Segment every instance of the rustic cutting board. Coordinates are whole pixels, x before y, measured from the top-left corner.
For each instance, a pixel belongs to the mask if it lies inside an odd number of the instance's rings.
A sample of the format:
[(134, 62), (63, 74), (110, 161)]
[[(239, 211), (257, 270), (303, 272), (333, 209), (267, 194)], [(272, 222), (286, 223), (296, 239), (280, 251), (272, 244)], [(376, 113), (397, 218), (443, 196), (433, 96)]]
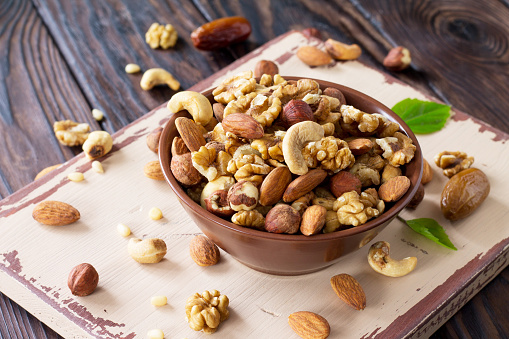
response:
[[(284, 277), (267, 275), (247, 268), (222, 251), (221, 263), (211, 267), (198, 267), (188, 255), (188, 242), (200, 231), (183, 210), (167, 183), (144, 178), (143, 165), (158, 158), (146, 147), (145, 136), (156, 127), (164, 125), (169, 115), (164, 104), (115, 134), (113, 151), (101, 160), (106, 173), (100, 174), (93, 171), (82, 153), (48, 175), (24, 188), (0, 202), (0, 290), (59, 333), (66, 337), (130, 338), (145, 335), (151, 328), (161, 328), (168, 338), (200, 338), (208, 336), (191, 330), (185, 321), (184, 302), (194, 293), (214, 288), (229, 296), (231, 315), (214, 336), (221, 338), (297, 338), (288, 325), (287, 318), (293, 312), (307, 310), (323, 315), (331, 325), (331, 338), (428, 337), (508, 264), (509, 229), (504, 227), (509, 211), (507, 196), (509, 182), (503, 179), (509, 170), (509, 136), (457, 110), (442, 131), (418, 136), (425, 158), (432, 164), (434, 155), (441, 151), (464, 151), (475, 158), (474, 166), (483, 170), (490, 177), (491, 193), (481, 208), (465, 220), (452, 223), (442, 217), (438, 203), (441, 191), (447, 180), (434, 165), (435, 178), (426, 188), (426, 197), (416, 210), (402, 212), (403, 218), (433, 217), (444, 227), (459, 251), (448, 250), (422, 237), (395, 219), (376, 239), (390, 241), (393, 257), (417, 256), (417, 269), (405, 277), (391, 278), (376, 274), (367, 263), (366, 256), (370, 244), (323, 271), (302, 276)], [(225, 77), (243, 70), (253, 69), (259, 59), (275, 60), (283, 75), (310, 77), (336, 82), (356, 89), (374, 97), (389, 107), (407, 97), (432, 100), (418, 91), (356, 61), (337, 63), (328, 67), (309, 68), (295, 57), (297, 47), (308, 44), (319, 45), (318, 41), (310, 41), (298, 32), (291, 32), (270, 42), (192, 88), (198, 91), (215, 86)], [(168, 252), (162, 263), (143, 266), (133, 261), (127, 254), (127, 239), (120, 237), (115, 228), (119, 222), (130, 226), (135, 237), (161, 237), (168, 244)], [(64, 228), (39, 225), (31, 217), (34, 205), (43, 200), (58, 200), (73, 204), (81, 213), (81, 220)], [(355, 311), (338, 299), (330, 286), (329, 279), (338, 273), (348, 273), (357, 278), (367, 294), (367, 308), (362, 311)], [(71, 267), (83, 262), (92, 263), (100, 274), (99, 288), (89, 297), (74, 297), (65, 285)], [(156, 308), (149, 303), (153, 295), (167, 295), (168, 306)], [(148, 218), (148, 211), (154, 206), (161, 208), (165, 217), (157, 222)], [(84, 172), (85, 180), (78, 183), (67, 181), (67, 174), (74, 171)]]

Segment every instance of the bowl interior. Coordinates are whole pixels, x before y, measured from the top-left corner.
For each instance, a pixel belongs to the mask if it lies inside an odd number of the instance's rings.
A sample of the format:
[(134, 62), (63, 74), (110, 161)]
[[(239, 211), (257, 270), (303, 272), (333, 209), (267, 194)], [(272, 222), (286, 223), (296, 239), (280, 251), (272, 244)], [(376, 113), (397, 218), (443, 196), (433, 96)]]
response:
[[(165, 126), (161, 135), (159, 147), (159, 158), (163, 172), (167, 181), (180, 200), (195, 212), (204, 216), (218, 225), (243, 234), (259, 238), (276, 239), (283, 241), (316, 241), (347, 237), (368, 231), (380, 225), (393, 219), (410, 201), (416, 192), (422, 176), (422, 153), (418, 142), (414, 134), (401, 118), (380, 102), (356, 90), (331, 82), (313, 79), (319, 83), (322, 90), (328, 87), (338, 88), (344, 94), (347, 103), (365, 112), (382, 114), (390, 120), (398, 123), (402, 132), (412, 139), (413, 143), (416, 147), (414, 158), (410, 163), (405, 165), (405, 174), (410, 180), (411, 184), (409, 190), (401, 199), (394, 203), (386, 204), (386, 209), (382, 215), (369, 221), (362, 225), (344, 230), (325, 234), (318, 234), (311, 237), (301, 235), (275, 234), (242, 227), (220, 218), (204, 209), (190, 198), (171, 173), (170, 165), (171, 159), (171, 145), (174, 137), (179, 135), (175, 125), (175, 119), (182, 116), (191, 117), (187, 111), (182, 111), (172, 115)], [(202, 92), (213, 103), (212, 89)], [(287, 76), (285, 80), (297, 80), (301, 77), (293, 77)]]

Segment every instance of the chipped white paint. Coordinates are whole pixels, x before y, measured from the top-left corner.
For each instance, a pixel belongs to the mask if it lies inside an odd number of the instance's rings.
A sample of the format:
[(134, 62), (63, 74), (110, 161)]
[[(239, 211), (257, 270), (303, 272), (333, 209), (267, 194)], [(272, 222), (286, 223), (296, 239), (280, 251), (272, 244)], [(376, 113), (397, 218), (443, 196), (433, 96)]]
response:
[[(69, 337), (103, 336), (135, 333), (143, 337), (151, 328), (160, 328), (174, 338), (210, 338), (190, 329), (185, 321), (184, 304), (189, 295), (209, 289), (216, 289), (230, 297), (231, 318), (222, 324), (216, 335), (221, 338), (290, 338), (295, 337), (287, 322), (287, 316), (296, 311), (307, 310), (323, 315), (331, 324), (331, 338), (353, 338), (381, 332), (397, 318), (405, 313), (478, 255), (484, 255), (495, 245), (504, 241), (507, 250), (509, 230), (505, 225), (509, 211), (507, 196), (509, 182), (503, 178), (509, 170), (509, 149), (505, 142), (495, 142), (493, 132), (479, 132), (479, 126), (471, 120), (449, 121), (441, 132), (418, 137), (426, 159), (431, 162), (434, 155), (443, 150), (462, 150), (475, 157), (474, 166), (483, 170), (491, 180), (491, 194), (479, 210), (467, 219), (452, 223), (442, 217), (438, 203), (441, 190), (447, 179), (435, 168), (435, 178), (426, 188), (426, 197), (416, 211), (403, 211), (403, 218), (434, 217), (445, 227), (452, 241), (458, 248), (457, 252), (450, 251), (418, 235), (396, 220), (367, 246), (344, 258), (333, 266), (316, 273), (295, 277), (270, 276), (248, 269), (223, 252), (220, 264), (210, 267), (198, 267), (188, 255), (188, 242), (200, 231), (186, 214), (165, 182), (150, 180), (143, 175), (143, 165), (157, 157), (146, 148), (145, 136), (170, 114), (163, 107), (116, 134), (113, 142), (118, 146), (136, 134), (142, 137), (120, 149), (102, 162), (109, 170), (103, 174), (95, 173), (84, 156), (73, 159), (56, 171), (53, 177), (27, 188), (0, 203), (0, 214), (28, 203), (21, 210), (0, 219), (0, 290), (6, 294), (62, 335)], [(337, 63), (334, 67), (308, 68), (294, 56), (290, 57), (279, 65), (281, 74), (316, 78), (340, 83), (368, 94), (390, 107), (400, 100), (408, 97), (424, 99), (424, 95), (408, 86), (395, 82), (388, 84), (384, 75), (355, 61)], [(81, 220), (69, 226), (53, 227), (38, 224), (30, 217), (34, 204), (29, 202), (62, 183), (70, 167), (85, 172), (87, 180), (79, 185), (71, 183), (63, 184), (46, 198), (70, 203), (81, 212)], [(366, 257), (369, 246), (375, 240), (385, 240), (391, 243), (391, 253), (396, 257), (417, 256), (418, 264), (414, 272), (402, 278), (390, 278), (378, 274), (369, 267)], [(119, 223), (128, 224), (134, 237), (156, 237), (167, 241), (169, 252), (160, 264), (142, 265), (130, 259), (126, 249), (129, 238), (119, 237), (115, 226)], [(367, 293), (367, 308), (361, 312), (354, 310), (339, 300), (330, 286), (329, 278), (340, 273), (348, 273), (357, 278)], [(81, 298), (70, 295), (66, 285), (67, 275), (73, 266), (86, 261), (95, 266), (100, 276), (99, 287), (93, 295)], [(254, 58), (231, 70), (223, 77), (253, 68), (259, 59), (276, 60), (287, 51), (296, 51), (297, 47), (308, 42), (300, 33), (292, 33), (267, 48), (253, 52)], [(448, 304), (452, 310), (445, 315), (433, 314), (435, 320), (428, 331), (436, 328), (455, 312), (456, 305)], [(167, 295), (168, 305), (155, 309), (148, 301), (152, 295)], [(161, 207), (165, 218), (155, 221), (147, 218), (146, 212), (153, 206)], [(493, 263), (481, 283), (485, 283), (505, 262)], [(419, 323), (428, 323), (424, 312), (414, 319)], [(86, 308), (86, 314), (77, 312), (78, 308)], [(119, 328), (107, 323), (125, 324)]]

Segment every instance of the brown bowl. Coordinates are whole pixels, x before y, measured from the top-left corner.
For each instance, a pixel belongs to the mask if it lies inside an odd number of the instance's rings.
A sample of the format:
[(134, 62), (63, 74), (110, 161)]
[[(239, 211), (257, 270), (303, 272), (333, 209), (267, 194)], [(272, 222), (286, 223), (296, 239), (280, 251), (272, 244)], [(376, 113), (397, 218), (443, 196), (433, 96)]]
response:
[[(380, 216), (360, 226), (327, 234), (319, 234), (311, 236), (280, 234), (270, 233), (242, 227), (220, 218), (204, 209), (190, 198), (175, 179), (170, 169), (171, 153), (171, 146), (173, 138), (178, 135), (175, 125), (175, 118), (183, 116), (191, 117), (185, 110), (172, 115), (163, 130), (159, 145), (159, 158), (165, 178), (179, 199), (180, 203), (204, 234), (211, 239), (221, 248), (243, 264), (253, 269), (270, 274), (283, 275), (297, 275), (309, 273), (323, 269), (339, 261), (341, 257), (357, 250), (367, 244), (393, 220), (397, 215), (410, 201), (416, 192), (422, 176), (422, 154), (417, 139), (410, 129), (397, 115), (384, 105), (372, 98), (353, 89), (329, 82), (315, 79), (319, 83), (322, 90), (328, 87), (334, 87), (340, 89), (344, 95), (348, 104), (366, 112), (382, 114), (390, 120), (398, 123), (405, 134), (413, 140), (416, 150), (413, 160), (405, 166), (405, 175), (409, 177), (411, 184), (410, 188), (400, 200), (393, 204), (387, 204), (387, 210)], [(213, 103), (212, 89), (202, 93)], [(299, 80), (295, 77), (283, 77), (288, 80)]]

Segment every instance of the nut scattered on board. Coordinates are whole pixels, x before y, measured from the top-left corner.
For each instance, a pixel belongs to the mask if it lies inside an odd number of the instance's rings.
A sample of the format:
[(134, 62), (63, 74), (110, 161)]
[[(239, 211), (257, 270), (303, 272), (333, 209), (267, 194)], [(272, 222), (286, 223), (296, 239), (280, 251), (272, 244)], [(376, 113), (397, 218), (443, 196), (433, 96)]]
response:
[(366, 306), (366, 296), (364, 291), (362, 287), (359, 283), (355, 278), (348, 274), (343, 273), (333, 276), (330, 280), (331, 285), (338, 297), (350, 306), (357, 310), (363, 310)]
[(155, 220), (159, 220), (163, 218), (163, 214), (161, 210), (160, 209), (156, 207), (152, 207), (149, 211), (149, 215), (150, 219)]
[(42, 170), (35, 176), (34, 180), (35, 180), (39, 179), (52, 171), (60, 166), (62, 164), (57, 164), (55, 165), (54, 165), (47, 167)]
[(212, 106), (209, 100), (202, 94), (197, 92), (191, 91), (183, 91), (173, 95), (170, 99), (167, 105), (168, 110), (172, 113), (176, 113), (182, 110), (187, 110), (192, 117), (195, 123), (205, 127), (209, 123), (213, 116)]
[(430, 164), (423, 157), (423, 172), (421, 182), (424, 185), (430, 182), (433, 178), (433, 170)]
[(83, 263), (74, 267), (69, 274), (68, 279), (68, 286), (72, 294), (78, 296), (86, 296), (92, 294), (98, 285), (99, 277), (98, 273), (94, 267), (90, 264), (86, 263)]
[(104, 114), (101, 110), (97, 109), (93, 108), (95, 109), (92, 109), (92, 114), (93, 118), (97, 121), (99, 121), (103, 120), (104, 116)]
[(95, 160), (91, 162), (91, 167), (95, 172), (100, 173), (104, 173), (104, 169), (101, 162)]
[(160, 329), (152, 329), (147, 332), (147, 337), (150, 339), (164, 339), (164, 332)]
[(107, 154), (112, 148), (113, 144), (113, 140), (111, 136), (108, 132), (104, 131), (95, 131), (90, 133), (87, 139), (83, 144), (82, 148), (86, 155), (88, 159), (93, 160), (97, 158), (101, 157)]
[(390, 244), (385, 241), (378, 241), (371, 246), (368, 253), (368, 263), (375, 271), (386, 276), (393, 277), (400, 277), (406, 275), (415, 269), (417, 262), (417, 257), (409, 257), (399, 260), (395, 260), (390, 257)]
[(191, 329), (209, 334), (214, 333), (220, 324), (229, 318), (229, 312), (228, 308), (229, 304), (229, 300), (227, 296), (216, 290), (211, 290), (210, 292), (206, 290), (202, 294), (196, 293), (187, 299), (185, 307), (186, 318)]
[(190, 251), (190, 255), (194, 262), (200, 266), (210, 266), (214, 265), (218, 263), (220, 259), (220, 252), (218, 248), (213, 241), (205, 236), (201, 235), (196, 235), (191, 241), (189, 247)]
[(231, 17), (225, 17), (207, 23), (194, 30), (191, 34), (191, 39), (195, 47), (199, 49), (208, 51), (226, 47), (232, 44), (244, 41), (248, 38), (251, 32), (251, 27), (250, 23), (246, 18), (238, 16)]
[(311, 38), (312, 37), (322, 40), (322, 36), (320, 31), (318, 29), (314, 28), (306, 28), (301, 31), (307, 38)]
[(452, 176), (446, 184), (442, 192), (440, 201), (442, 214), (448, 219), (452, 221), (458, 220), (467, 217), (477, 209), (489, 195), (490, 189), (490, 184), (488, 178), (484, 172), (476, 168), (469, 168)]
[(163, 306), (167, 304), (167, 297), (162, 295), (157, 295), (159, 296), (155, 296), (151, 297), (151, 301), (150, 301), (153, 306), (159, 307)]
[(383, 65), (389, 70), (394, 71), (401, 71), (409, 67), (411, 63), (411, 56), (410, 52), (406, 47), (398, 46), (391, 49), (386, 56), (383, 61)]
[(79, 146), (83, 144), (87, 139), (89, 135), (90, 130), (90, 126), (86, 123), (79, 123), (69, 120), (62, 121), (55, 121), (53, 127), (55, 135), (60, 143), (67, 146)]
[(143, 90), (147, 91), (152, 89), (153, 87), (161, 85), (165, 85), (169, 86), (172, 90), (177, 91), (180, 87), (180, 82), (174, 78), (172, 74), (165, 70), (161, 68), (153, 68), (144, 72), (144, 73), (140, 81), (140, 86)]
[(123, 237), (127, 237), (131, 234), (131, 230), (130, 229), (127, 225), (120, 223), (117, 226), (117, 232)]
[(146, 177), (155, 180), (165, 180), (159, 161), (155, 160), (149, 162), (145, 165), (143, 170)]
[(298, 49), (296, 54), (299, 59), (303, 62), (309, 66), (322, 66), (330, 64), (333, 60), (330, 55), (314, 46), (303, 46)]
[(130, 63), (125, 66), (125, 72), (129, 74), (132, 74), (137, 73), (141, 71), (141, 67), (139, 65), (132, 63)]
[(468, 168), (472, 165), (474, 161), (474, 157), (469, 157), (466, 153), (458, 151), (452, 152), (447, 151), (443, 151), (436, 155), (434, 159), (436, 165), (443, 169), (443, 174), (450, 178), (454, 175)]
[(72, 206), (66, 203), (58, 201), (43, 201), (36, 205), (32, 213), (33, 219), (40, 223), (45, 225), (56, 226), (62, 226), (70, 224), (75, 222), (80, 219), (80, 214), (78, 210)]
[(157, 154), (158, 152), (159, 146), (159, 142), (163, 128), (161, 127), (157, 127), (147, 135), (146, 142), (148, 148), (153, 152)]
[(323, 339), (327, 338), (330, 334), (330, 326), (327, 320), (323, 317), (315, 313), (307, 311), (299, 311), (291, 314), (288, 319), (289, 324), (293, 331), (302, 338), (307, 339)]
[(156, 49), (159, 47), (166, 49), (174, 47), (176, 43), (178, 38), (178, 34), (175, 28), (170, 24), (163, 25), (158, 23), (153, 23), (149, 28), (145, 35), (146, 42), (152, 49)]
[(136, 261), (140, 263), (157, 263), (161, 261), (165, 255), (167, 251), (167, 247), (165, 242), (161, 239), (155, 238), (148, 238), (143, 240), (136, 238), (131, 238), (128, 243), (128, 252), (131, 257)]
[(262, 75), (267, 74), (273, 77), (275, 76), (273, 75), (279, 74), (279, 69), (277, 65), (273, 61), (267, 60), (259, 60), (255, 66), (254, 71), (254, 76), (258, 78), (260, 78)]
[(69, 173), (67, 177), (70, 181), (75, 182), (80, 182), (84, 180), (84, 174), (80, 172), (71, 172), (73, 173)]
[(359, 58), (362, 53), (361, 48), (356, 44), (349, 45), (332, 39), (325, 40), (325, 47), (330, 56), (331, 56), (335, 59), (340, 60), (353, 60)]
[(409, 188), (411, 183), (409, 178), (405, 176), (397, 176), (390, 179), (379, 187), (378, 193), (380, 198), (386, 202), (393, 202), (397, 201), (407, 192)]

